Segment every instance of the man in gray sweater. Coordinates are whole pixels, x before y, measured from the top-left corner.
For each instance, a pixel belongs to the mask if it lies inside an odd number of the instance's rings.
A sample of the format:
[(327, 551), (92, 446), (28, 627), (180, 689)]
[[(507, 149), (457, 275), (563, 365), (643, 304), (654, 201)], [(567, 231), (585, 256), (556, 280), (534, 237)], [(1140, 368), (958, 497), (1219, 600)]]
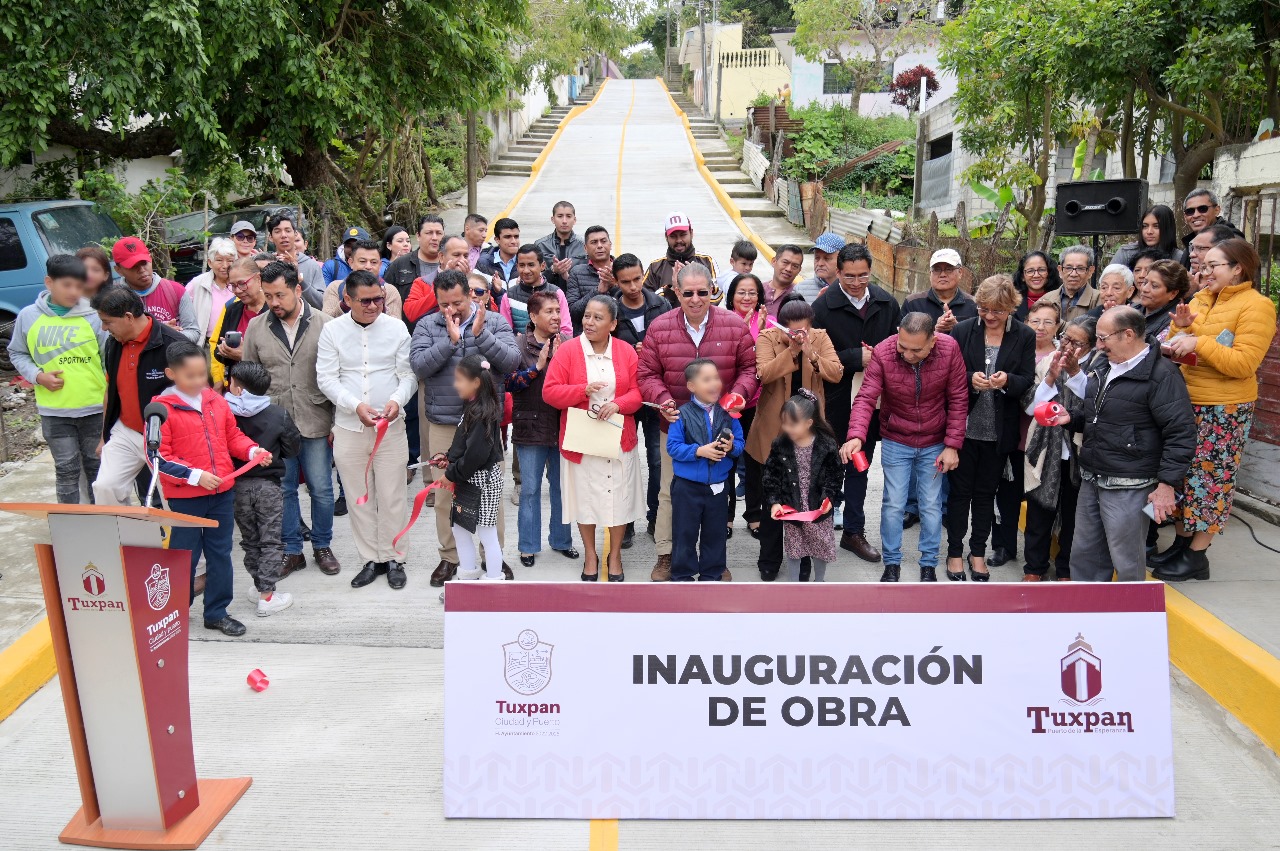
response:
[[(448, 450), (462, 415), (464, 404), (453, 387), (455, 366), (468, 354), (478, 354), (488, 360), (494, 376), (505, 376), (518, 367), (520, 356), (511, 327), (499, 315), (470, 300), (466, 275), (456, 270), (442, 270), (436, 278), (434, 288), (439, 310), (420, 319), (412, 335), (410, 363), (419, 380), (419, 393), (424, 403), (425, 419), (422, 425), (422, 458)], [(452, 499), (448, 490), (436, 491), (435, 505), (440, 561), (431, 578), (432, 586), (439, 587), (456, 573), (458, 558), (449, 518)], [(504, 546), (504, 511), (500, 502), (497, 521), (499, 540)], [(443, 476), (443, 470), (432, 468), (432, 479), (437, 480)], [(512, 578), (511, 569), (504, 562), (503, 569), (507, 579)]]

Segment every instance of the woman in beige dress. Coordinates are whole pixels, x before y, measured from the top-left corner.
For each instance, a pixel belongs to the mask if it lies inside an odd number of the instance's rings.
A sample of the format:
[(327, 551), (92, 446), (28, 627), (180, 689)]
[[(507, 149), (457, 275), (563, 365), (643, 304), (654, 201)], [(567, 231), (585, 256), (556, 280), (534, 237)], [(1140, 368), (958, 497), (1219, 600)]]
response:
[(618, 303), (607, 295), (596, 295), (587, 303), (582, 320), (583, 334), (559, 346), (548, 369), (543, 389), (544, 401), (561, 410), (560, 442), (563, 447), (569, 408), (583, 408), (602, 421), (616, 414), (623, 414), (620, 458), (587, 455), (562, 449), (562, 498), (564, 521), (578, 523), (584, 551), (583, 581), (598, 581), (600, 573), (595, 534), (597, 525), (609, 527), (608, 581), (624, 581), (620, 549), (627, 524), (643, 518), (646, 507), (634, 414), (643, 406), (636, 378), (637, 357), (633, 347), (612, 337), (618, 315)]

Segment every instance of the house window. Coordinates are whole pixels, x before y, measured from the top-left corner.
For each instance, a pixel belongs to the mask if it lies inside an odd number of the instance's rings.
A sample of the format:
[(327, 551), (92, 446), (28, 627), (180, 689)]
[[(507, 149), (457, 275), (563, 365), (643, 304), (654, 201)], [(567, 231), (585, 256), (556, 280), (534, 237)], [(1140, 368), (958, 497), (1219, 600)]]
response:
[(929, 141), (927, 144), (927, 154), (926, 159), (931, 160), (936, 159), (951, 153), (953, 148), (953, 134), (949, 133), (945, 135)]
[(839, 63), (829, 62), (824, 65), (823, 76), (823, 95), (851, 94), (853, 90), (852, 78), (847, 70)]

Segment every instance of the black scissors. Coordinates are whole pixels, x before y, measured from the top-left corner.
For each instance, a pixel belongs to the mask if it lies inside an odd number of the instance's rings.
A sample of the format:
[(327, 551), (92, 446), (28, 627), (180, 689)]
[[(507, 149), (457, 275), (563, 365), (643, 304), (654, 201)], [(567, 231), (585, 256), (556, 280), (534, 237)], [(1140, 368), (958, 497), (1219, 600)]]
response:
[(617, 423), (612, 422), (612, 420), (600, 416), (600, 404), (596, 403), (591, 405), (591, 407), (587, 413), (588, 417), (603, 422), (605, 422), (616, 427), (622, 428), (623, 426)]

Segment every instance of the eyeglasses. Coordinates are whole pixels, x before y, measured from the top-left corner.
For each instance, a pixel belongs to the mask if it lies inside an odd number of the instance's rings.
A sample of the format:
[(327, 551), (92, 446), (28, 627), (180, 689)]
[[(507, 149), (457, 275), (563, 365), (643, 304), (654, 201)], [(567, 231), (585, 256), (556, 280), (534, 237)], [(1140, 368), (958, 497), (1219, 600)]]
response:
[(706, 298), (710, 296), (710, 290), (687, 290), (681, 292), (681, 297), (687, 299), (695, 297)]
[(1008, 310), (995, 310), (982, 307), (978, 307), (978, 312), (981, 314), (994, 317), (1006, 317), (1010, 314)]
[(1046, 277), (1048, 274), (1048, 270), (1043, 268), (1033, 268), (1031, 269), (1024, 269), (1024, 277)]
[(1191, 206), (1184, 208), (1184, 215), (1189, 216), (1196, 214), (1204, 214), (1212, 209), (1212, 205), (1204, 204), (1192, 207)]
[(1212, 271), (1219, 267), (1228, 267), (1236, 265), (1236, 264), (1229, 262), (1203, 262), (1200, 264), (1202, 270), (1207, 270)]
[(938, 275), (949, 275), (953, 274), (958, 270), (953, 266), (935, 266), (931, 268), (931, 273)]
[(1089, 346), (1088, 342), (1075, 340), (1068, 338), (1062, 338), (1059, 342), (1060, 348), (1082, 349), (1087, 349)]
[(242, 232), (234, 235), (235, 241), (250, 242), (248, 241), (257, 242), (257, 233)]
[(229, 282), (229, 287), (232, 289), (244, 289), (259, 275), (255, 275), (242, 280)]
[(869, 281), (871, 277), (870, 273), (864, 273), (860, 274), (845, 274), (841, 275), (841, 278), (846, 281), (855, 282), (865, 282)]
[(1098, 343), (1105, 343), (1110, 339), (1120, 334), (1124, 333), (1125, 330), (1131, 330), (1129, 329), (1122, 329), (1122, 330), (1108, 334), (1097, 333), (1096, 338)]
[(379, 297), (363, 298), (358, 298), (354, 300), (364, 307), (380, 306), (385, 302), (386, 296), (377, 296)]
[(1060, 267), (1063, 272), (1069, 274), (1081, 274), (1087, 272), (1089, 267), (1085, 266), (1078, 266), (1074, 265), (1066, 266)]
[(1026, 324), (1033, 327), (1052, 327), (1057, 325), (1057, 320), (1045, 318), (1041, 318), (1037, 319), (1029, 319)]

